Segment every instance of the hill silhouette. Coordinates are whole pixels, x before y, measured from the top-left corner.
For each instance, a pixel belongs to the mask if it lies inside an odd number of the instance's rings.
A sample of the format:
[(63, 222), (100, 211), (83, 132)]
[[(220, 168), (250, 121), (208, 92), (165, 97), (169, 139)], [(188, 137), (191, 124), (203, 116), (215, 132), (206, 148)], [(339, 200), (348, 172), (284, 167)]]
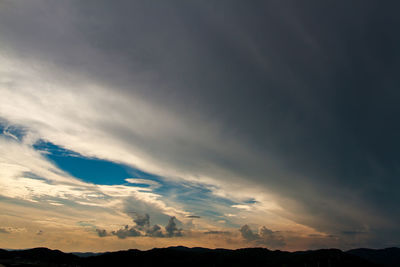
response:
[(306, 266), (310, 267), (337, 266), (400, 266), (400, 248), (391, 248), (379, 250), (365, 249), (356, 249), (345, 252), (337, 249), (325, 249), (309, 251), (290, 252), (280, 251), (279, 250), (273, 251), (263, 248), (246, 248), (234, 250), (223, 249), (191, 248), (179, 246), (177, 247), (161, 248), (157, 248), (145, 251), (134, 249), (123, 251), (100, 253), (64, 253), (58, 250), (52, 250), (45, 248), (37, 248), (25, 250), (13, 251), (9, 251), (0, 249), (0, 264), (7, 266), (15, 266), (19, 267), (26, 266), (50, 266), (55, 267), (62, 266), (66, 267), (73, 266), (165, 266), (279, 266)]
[(385, 264), (385, 266), (400, 266), (400, 248), (392, 247), (393, 248), (379, 249), (373, 249), (363, 248), (355, 249), (347, 251), (347, 253), (358, 256), (358, 257), (363, 258), (373, 263), (381, 264)]

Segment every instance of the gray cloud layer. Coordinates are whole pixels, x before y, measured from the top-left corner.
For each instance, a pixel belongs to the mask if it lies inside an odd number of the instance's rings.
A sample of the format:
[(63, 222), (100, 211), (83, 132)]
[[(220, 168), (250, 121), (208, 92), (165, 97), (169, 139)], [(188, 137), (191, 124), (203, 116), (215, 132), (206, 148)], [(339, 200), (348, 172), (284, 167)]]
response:
[[(248, 3), (237, 1), (221, 1), (205, 4), (199, 1), (183, 2), (121, 1), (118, 5), (105, 1), (71, 1), (62, 3), (50, 1), (4, 1), (0, 10), (0, 33), (3, 45), (2, 53), (12, 54), (38, 64), (44, 63), (57, 66), (58, 71), (78, 72), (86, 80), (95, 80), (113, 88), (113, 93), (134, 100), (137, 96), (176, 115), (188, 127), (165, 129), (159, 133), (132, 135), (128, 128), (102, 120), (96, 127), (133, 146), (165, 167), (183, 173), (211, 177), (225, 182), (255, 185), (275, 193), (285, 210), (282, 215), (321, 231), (337, 234), (348, 232), (368, 232), (370, 245), (388, 245), (399, 240), (400, 213), (397, 208), (399, 201), (399, 163), (397, 154), (400, 148), (398, 120), (400, 113), (398, 102), (400, 47), (398, 4), (364, 1), (347, 3), (312, 1), (300, 4), (296, 1), (255, 1)], [(170, 233), (174, 235), (179, 232), (171, 218)], [(191, 132), (192, 124), (205, 131)], [(107, 114), (113, 107), (99, 107)], [(123, 228), (121, 234), (132, 230)]]

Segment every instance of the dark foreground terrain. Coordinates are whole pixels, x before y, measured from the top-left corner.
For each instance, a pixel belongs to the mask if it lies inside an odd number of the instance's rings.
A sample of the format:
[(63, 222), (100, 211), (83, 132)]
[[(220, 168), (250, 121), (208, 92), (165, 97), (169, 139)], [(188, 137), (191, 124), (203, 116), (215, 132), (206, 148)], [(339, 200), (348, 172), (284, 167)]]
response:
[(400, 266), (400, 248), (391, 248), (379, 250), (365, 249), (357, 249), (344, 252), (337, 249), (325, 249), (312, 251), (290, 252), (276, 251), (260, 248), (251, 248), (234, 250), (176, 247), (171, 247), (169, 248), (153, 249), (148, 251), (132, 250), (113, 252), (109, 252), (100, 254), (90, 253), (66, 253), (56, 250), (52, 250), (45, 248), (37, 248), (25, 250), (15, 251), (0, 250), (0, 266), (82, 266), (188, 266), (192, 267), (197, 266), (297, 266), (318, 267), (327, 266), (331, 267), (336, 266)]

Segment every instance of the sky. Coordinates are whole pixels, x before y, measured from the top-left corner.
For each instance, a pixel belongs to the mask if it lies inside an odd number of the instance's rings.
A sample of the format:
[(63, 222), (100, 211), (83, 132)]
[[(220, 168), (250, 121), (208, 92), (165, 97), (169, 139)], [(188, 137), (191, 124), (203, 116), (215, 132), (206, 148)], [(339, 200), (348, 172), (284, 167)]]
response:
[(111, 1), (0, 0), (0, 247), (12, 249), (46, 247), (68, 251), (110, 251), (133, 248), (144, 249), (181, 245), (220, 248), (263, 247), (290, 251), (334, 247), (342, 249), (361, 247), (382, 248), (400, 245), (400, 193), (399, 135), (400, 65), (399, 4), (394, 1), (235, 1), (177, 1), (129, 0)]

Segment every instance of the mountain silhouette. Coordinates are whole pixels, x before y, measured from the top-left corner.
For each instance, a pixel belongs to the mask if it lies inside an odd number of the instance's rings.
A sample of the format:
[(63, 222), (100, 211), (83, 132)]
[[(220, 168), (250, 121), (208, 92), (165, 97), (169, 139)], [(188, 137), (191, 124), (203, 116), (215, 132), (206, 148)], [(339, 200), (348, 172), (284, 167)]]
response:
[(400, 265), (400, 248), (392, 247), (393, 248), (379, 249), (373, 249), (363, 248), (355, 249), (347, 251), (347, 253), (358, 256), (359, 257), (367, 260), (373, 263), (382, 264), (386, 266), (393, 266), (399, 267)]
[(378, 250), (368, 249), (356, 249), (345, 252), (337, 249), (324, 249), (309, 251), (288, 252), (279, 250), (273, 251), (263, 248), (246, 248), (234, 250), (224, 249), (210, 249), (198, 247), (192, 248), (177, 246), (179, 247), (157, 248), (145, 251), (134, 249), (123, 251), (100, 253), (65, 253), (58, 250), (53, 250), (45, 248), (37, 248), (24, 250), (12, 251), (0, 249), (0, 266), (14, 266), (18, 267), (27, 266), (50, 266), (55, 267), (62, 266), (66, 267), (117, 266), (189, 266), (191, 267), (202, 266), (284, 266), (289, 267), (294, 266), (321, 267), (325, 266), (329, 267), (340, 266), (361, 266), (365, 267), (374, 266), (400, 266), (400, 248), (391, 248)]

